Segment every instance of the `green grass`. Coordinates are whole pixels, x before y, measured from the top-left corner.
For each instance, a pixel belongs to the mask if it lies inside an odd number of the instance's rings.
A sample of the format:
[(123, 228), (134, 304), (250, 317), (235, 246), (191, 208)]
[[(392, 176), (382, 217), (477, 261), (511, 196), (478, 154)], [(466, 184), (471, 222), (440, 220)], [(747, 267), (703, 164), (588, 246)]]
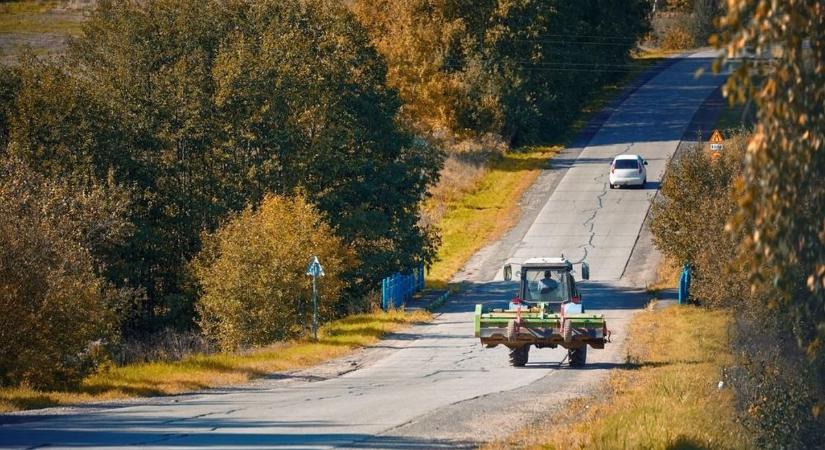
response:
[[(446, 211), (438, 222), (442, 240), (435, 263), (431, 267), (427, 277), (427, 286), (443, 288), (458, 270), (480, 249), (504, 235), (518, 220), (521, 213), (519, 201), (524, 193), (535, 181), (542, 169), (549, 168), (549, 160), (575, 137), (587, 123), (594, 113), (599, 112), (637, 76), (646, 69), (663, 60), (662, 55), (645, 53), (636, 56), (632, 61), (633, 69), (618, 83), (605, 86), (592, 96), (579, 112), (578, 119), (559, 139), (557, 143), (519, 149), (504, 154), (499, 158), (490, 161), (486, 171), (467, 194), (448, 200), (444, 206)], [(435, 208), (432, 204), (424, 208)]]
[(276, 372), (290, 371), (308, 367), (335, 358), (343, 356), (357, 348), (373, 344), (385, 335), (414, 323), (426, 322), (431, 318), (428, 312), (406, 313), (402, 311), (390, 311), (355, 315), (324, 325), (319, 331), (319, 338), (317, 342), (309, 340), (277, 343), (268, 347), (246, 352), (208, 355), (196, 355), (177, 362), (161, 362), (137, 364), (111, 368), (88, 377), (76, 389), (61, 391), (40, 391), (22, 387), (0, 389), (0, 412), (39, 408), (132, 397), (174, 394), (213, 387), (238, 384)]
[(662, 309), (648, 309), (637, 314), (631, 323), (627, 345), (628, 364), (623, 368), (612, 371), (601, 396), (570, 401), (561, 413), (521, 430), (504, 440), (490, 444), (487, 449), (510, 448), (546, 448), (631, 449), (716, 448), (739, 449), (751, 448), (747, 434), (735, 420), (735, 409), (732, 391), (726, 388), (718, 389), (722, 369), (732, 363), (727, 330), (732, 319), (729, 311), (713, 311), (690, 306), (674, 306)]

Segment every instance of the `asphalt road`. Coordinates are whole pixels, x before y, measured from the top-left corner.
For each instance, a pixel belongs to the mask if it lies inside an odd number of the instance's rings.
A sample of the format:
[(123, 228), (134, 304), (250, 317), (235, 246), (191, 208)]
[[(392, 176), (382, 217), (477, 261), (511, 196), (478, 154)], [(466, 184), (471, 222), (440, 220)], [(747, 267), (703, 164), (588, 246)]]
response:
[[(608, 370), (623, 361), (624, 328), (631, 315), (647, 301), (643, 287), (622, 274), (642, 270), (630, 265), (631, 255), (650, 254), (649, 240), (639, 234), (666, 163), (702, 101), (721, 83), (722, 77), (707, 75), (695, 79), (694, 70), (710, 64), (712, 53), (699, 53), (669, 66), (621, 102), (584, 147), (554, 159), (554, 169), (539, 183), (545, 183), (542, 205), (526, 213), (509, 244), (500, 246), (494, 258), (477, 259), (475, 277), (467, 276), (466, 291), (452, 299), (433, 323), (414, 327), (352, 357), (336, 361), (320, 369), (263, 380), (241, 387), (181, 396), (66, 409), (56, 409), (0, 417), (0, 448), (112, 448), (136, 446), (147, 448), (319, 448), (342, 447), (369, 448), (455, 448), (499, 437), (529, 420), (563, 405), (563, 400), (588, 393), (604, 379)], [(604, 350), (589, 350), (587, 368), (576, 370), (563, 365), (564, 349), (534, 350), (525, 369), (509, 367), (505, 348), (485, 349), (472, 336), (472, 305), (478, 302), (502, 302), (512, 297), (515, 287), (510, 283), (479, 278), (479, 274), (495, 274), (494, 264), (501, 260), (520, 261), (533, 256), (555, 256), (563, 252), (570, 260), (588, 259), (592, 268), (592, 281), (584, 286), (584, 298), (589, 311), (605, 313), (616, 340)], [(639, 153), (650, 162), (646, 189), (607, 189), (608, 165), (613, 156), (624, 152)]]
[[(591, 278), (598, 280), (620, 280), (626, 269), (653, 197), (657, 191), (667, 163), (675, 152), (684, 133), (701, 104), (723, 81), (724, 77), (707, 74), (697, 79), (694, 74), (698, 68), (708, 65), (712, 52), (702, 52), (669, 66), (657, 76), (638, 88), (617, 107), (580, 152), (560, 155), (553, 163), (560, 173), (554, 188), (525, 232), (508, 252), (507, 262), (520, 263), (531, 257), (563, 255), (575, 262), (586, 260), (591, 264)], [(647, 183), (644, 189), (626, 188), (611, 190), (608, 185), (609, 164), (619, 154), (640, 154), (647, 162)]]

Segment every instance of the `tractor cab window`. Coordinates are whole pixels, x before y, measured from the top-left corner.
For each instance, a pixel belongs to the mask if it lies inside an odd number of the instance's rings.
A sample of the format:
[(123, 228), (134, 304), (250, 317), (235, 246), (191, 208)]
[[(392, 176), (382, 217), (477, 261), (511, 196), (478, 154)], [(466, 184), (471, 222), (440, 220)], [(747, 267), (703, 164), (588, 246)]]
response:
[(527, 269), (524, 274), (525, 280), (523, 298), (528, 301), (533, 302), (549, 302), (556, 303), (569, 300), (566, 294), (569, 290), (568, 281), (567, 282), (568, 275), (565, 270)]

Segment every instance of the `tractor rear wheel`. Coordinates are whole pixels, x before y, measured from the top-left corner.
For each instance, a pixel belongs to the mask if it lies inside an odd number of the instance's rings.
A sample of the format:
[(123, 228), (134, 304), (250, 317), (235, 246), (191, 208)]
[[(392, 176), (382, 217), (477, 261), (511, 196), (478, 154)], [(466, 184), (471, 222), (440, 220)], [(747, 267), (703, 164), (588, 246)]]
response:
[(510, 362), (512, 366), (516, 367), (520, 367), (524, 366), (528, 362), (529, 354), (529, 345), (525, 345), (510, 349)]
[(569, 363), (571, 367), (584, 367), (586, 362), (587, 346), (585, 345), (581, 347), (573, 349), (568, 349), (568, 357)]

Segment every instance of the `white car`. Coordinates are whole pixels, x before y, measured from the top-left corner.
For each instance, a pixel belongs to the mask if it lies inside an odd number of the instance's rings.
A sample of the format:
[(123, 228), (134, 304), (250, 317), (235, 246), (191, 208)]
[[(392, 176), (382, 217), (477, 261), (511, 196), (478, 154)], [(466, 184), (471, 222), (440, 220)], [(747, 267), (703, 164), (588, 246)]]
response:
[(618, 186), (636, 186), (643, 188), (646, 183), (646, 166), (648, 163), (640, 155), (625, 154), (616, 157), (611, 164), (609, 178), (609, 186), (612, 189)]

